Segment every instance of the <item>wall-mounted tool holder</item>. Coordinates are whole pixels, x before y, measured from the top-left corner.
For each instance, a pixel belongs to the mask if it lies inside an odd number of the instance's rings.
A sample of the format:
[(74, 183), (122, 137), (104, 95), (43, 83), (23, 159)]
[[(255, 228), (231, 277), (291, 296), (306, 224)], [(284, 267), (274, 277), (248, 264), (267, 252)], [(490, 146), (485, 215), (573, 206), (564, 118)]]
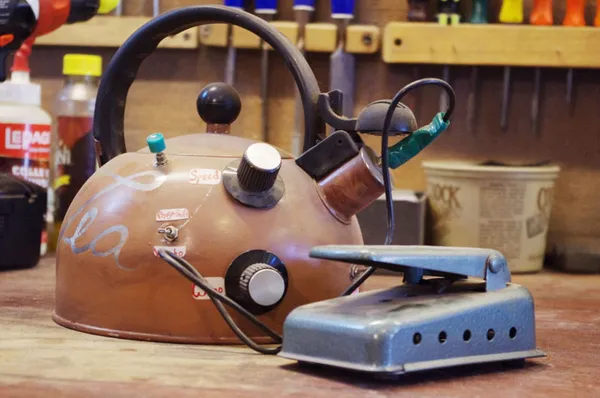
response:
[[(376, 53), (380, 46), (380, 28), (373, 25), (349, 25), (347, 29), (346, 44), (346, 51), (350, 53), (363, 54), (369, 54)], [(335, 24), (327, 23), (311, 23), (306, 25), (305, 42), (305, 51), (310, 52), (334, 52), (337, 44), (337, 28)], [(199, 40), (201, 44), (208, 46), (227, 47), (227, 26), (223, 24), (204, 25), (200, 30)], [(256, 35), (249, 31), (234, 27), (232, 38), (232, 45), (237, 48), (252, 49), (260, 50), (260, 40)], [(298, 32), (298, 23), (289, 21), (274, 21), (270, 23), (293, 43), (297, 42)]]
[[(68, 25), (67, 24), (47, 35), (40, 37), (35, 41), (37, 45), (104, 47), (120, 47), (125, 41), (129, 37), (140, 27), (152, 19), (148, 17), (130, 16), (98, 16), (84, 23)], [(195, 27), (176, 35), (166, 38), (159, 44), (159, 48), (194, 49), (198, 47), (198, 29)]]
[(498, 65), (556, 67), (586, 67), (595, 68), (600, 67), (600, 59), (594, 50), (600, 48), (600, 30), (594, 27), (575, 27), (508, 25), (489, 25), (466, 24), (451, 26), (441, 26), (434, 23), (394, 22), (388, 24), (384, 29), (382, 43), (382, 54), (384, 62), (391, 63), (447, 64), (462, 65)]

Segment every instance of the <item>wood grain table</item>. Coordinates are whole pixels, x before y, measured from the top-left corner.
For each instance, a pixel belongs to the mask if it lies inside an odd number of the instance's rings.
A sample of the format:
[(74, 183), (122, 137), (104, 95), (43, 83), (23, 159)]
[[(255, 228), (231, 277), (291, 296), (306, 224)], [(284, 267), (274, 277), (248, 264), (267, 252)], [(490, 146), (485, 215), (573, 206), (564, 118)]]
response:
[[(545, 358), (528, 360), (524, 368), (506, 368), (498, 364), (472, 366), (403, 376), (397, 381), (384, 381), (337, 370), (299, 366), (295, 362), (277, 357), (262, 356), (242, 347), (163, 344), (115, 339), (80, 333), (57, 326), (51, 319), (54, 299), (54, 258), (46, 258), (33, 270), (0, 272), (0, 397), (88, 397), (230, 397), (409, 397), (545, 397), (549, 396), (600, 397), (600, 276), (570, 275), (546, 272), (535, 275), (514, 276), (514, 281), (528, 287), (536, 299), (538, 346), (549, 355)], [(377, 288), (391, 285), (399, 281), (396, 277), (376, 276), (368, 281), (367, 288)]]

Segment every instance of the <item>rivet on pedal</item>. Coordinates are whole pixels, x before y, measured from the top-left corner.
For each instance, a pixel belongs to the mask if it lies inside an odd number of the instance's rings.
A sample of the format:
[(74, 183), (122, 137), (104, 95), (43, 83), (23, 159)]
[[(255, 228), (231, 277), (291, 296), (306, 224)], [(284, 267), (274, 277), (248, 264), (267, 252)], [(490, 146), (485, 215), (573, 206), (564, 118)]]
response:
[(496, 273), (500, 272), (505, 265), (505, 261), (501, 258), (496, 256), (490, 256), (488, 259), (488, 268), (492, 273)]

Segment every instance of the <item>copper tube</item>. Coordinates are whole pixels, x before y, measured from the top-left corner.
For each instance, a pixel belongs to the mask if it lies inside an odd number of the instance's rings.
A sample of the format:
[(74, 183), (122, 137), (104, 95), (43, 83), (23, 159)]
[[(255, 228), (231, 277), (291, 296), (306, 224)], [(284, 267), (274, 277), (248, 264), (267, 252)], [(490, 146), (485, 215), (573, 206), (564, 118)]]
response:
[(352, 217), (369, 205), (384, 193), (383, 177), (380, 169), (377, 165), (376, 157), (371, 148), (364, 146), (357, 155), (318, 182), (320, 196), (324, 203), (332, 214), (339, 220), (345, 223), (349, 223)]

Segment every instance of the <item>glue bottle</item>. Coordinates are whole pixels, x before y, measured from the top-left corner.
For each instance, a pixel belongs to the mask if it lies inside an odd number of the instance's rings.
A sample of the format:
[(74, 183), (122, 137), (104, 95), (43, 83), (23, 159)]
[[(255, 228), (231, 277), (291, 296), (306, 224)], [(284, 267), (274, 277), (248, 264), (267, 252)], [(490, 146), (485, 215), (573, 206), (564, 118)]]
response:
[(99, 81), (102, 69), (102, 58), (96, 55), (78, 54), (66, 54), (63, 59), (63, 73), (65, 77), (65, 85), (58, 94), (55, 113), (56, 118), (53, 133), (52, 168), (51, 173), (52, 188), (54, 192), (49, 196), (54, 208), (49, 241), (50, 250), (55, 251), (57, 239), (64, 217), (73, 199), (81, 187), (96, 170), (97, 164), (94, 138), (92, 132), (93, 117)]
[[(48, 189), (49, 181), (51, 142), (51, 116), (41, 106), (41, 85), (30, 82), (29, 57), (31, 50), (31, 41), (26, 41), (15, 54), (11, 71), (11, 78), (7, 81), (0, 84), (0, 142), (0, 173), (8, 173)], [(43, 229), (42, 238), (41, 255), (45, 255), (47, 238), (45, 227)]]

